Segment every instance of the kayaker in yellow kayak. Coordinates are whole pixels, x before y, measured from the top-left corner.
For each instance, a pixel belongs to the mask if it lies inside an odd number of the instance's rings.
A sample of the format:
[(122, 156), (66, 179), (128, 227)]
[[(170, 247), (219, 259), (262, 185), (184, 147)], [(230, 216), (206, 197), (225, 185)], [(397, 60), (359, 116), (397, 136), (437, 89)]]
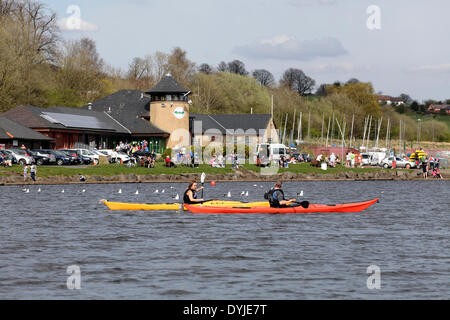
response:
[(273, 208), (279, 208), (298, 207), (303, 206), (301, 207), (308, 208), (309, 206), (309, 202), (305, 201), (301, 202), (301, 203), (296, 201), (298, 200), (294, 199), (287, 200), (286, 201), (284, 192), (282, 189), (282, 182), (278, 181), (275, 185), (270, 191), (265, 194), (265, 199), (269, 200), (270, 206)]
[(198, 199), (197, 194), (199, 192), (205, 188), (203, 187), (197, 188), (198, 184), (194, 181), (190, 183), (187, 190), (185, 191), (183, 199), (185, 205), (186, 204), (193, 204), (200, 203), (206, 201), (203, 199)]

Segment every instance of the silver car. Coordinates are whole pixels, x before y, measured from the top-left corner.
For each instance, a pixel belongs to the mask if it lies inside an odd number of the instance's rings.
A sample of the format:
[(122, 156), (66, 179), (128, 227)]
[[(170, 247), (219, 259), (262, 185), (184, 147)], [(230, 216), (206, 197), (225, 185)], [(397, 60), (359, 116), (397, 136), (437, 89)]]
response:
[(396, 161), (396, 167), (399, 168), (403, 168), (410, 169), (415, 167), (416, 165), (414, 162), (410, 161), (397, 157), (388, 157), (383, 160), (380, 165), (385, 169), (392, 168), (393, 161)]
[(9, 151), (15, 158), (17, 163), (24, 165), (24, 164), (31, 165), (34, 159), (28, 154), (26, 150), (20, 149), (10, 149), (6, 151)]

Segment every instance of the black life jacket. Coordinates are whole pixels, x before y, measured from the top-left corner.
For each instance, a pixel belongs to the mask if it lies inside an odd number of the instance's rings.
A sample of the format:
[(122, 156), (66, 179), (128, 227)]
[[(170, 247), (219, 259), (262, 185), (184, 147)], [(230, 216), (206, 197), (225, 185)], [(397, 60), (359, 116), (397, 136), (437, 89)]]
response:
[[(264, 195), (264, 198), (268, 200), (269, 200), (270, 206), (274, 208), (279, 208), (281, 207), (280, 202), (280, 200), (284, 200), (284, 193), (282, 189), (272, 189)], [(279, 195), (278, 198), (278, 200), (274, 199), (274, 197), (273, 196), (276, 191), (280, 193), (281, 193), (281, 199)]]
[(189, 189), (187, 189), (184, 194), (183, 199), (184, 203), (187, 204), (192, 204), (196, 202), (192, 202), (189, 197), (187, 193), (189, 192), (187, 191), (192, 191), (193, 195), (193, 198), (196, 199), (197, 199), (197, 195), (195, 190)]

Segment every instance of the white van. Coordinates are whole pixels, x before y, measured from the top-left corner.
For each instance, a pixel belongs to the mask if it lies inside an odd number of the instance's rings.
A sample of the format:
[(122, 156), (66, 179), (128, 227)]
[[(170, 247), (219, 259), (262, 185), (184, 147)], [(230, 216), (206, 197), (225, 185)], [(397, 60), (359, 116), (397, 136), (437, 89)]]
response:
[(266, 160), (273, 161), (271, 160), (277, 161), (281, 159), (281, 157), (286, 156), (287, 156), (289, 148), (282, 144), (261, 144), (256, 146), (256, 155), (259, 155), (260, 158), (263, 163), (265, 159)]

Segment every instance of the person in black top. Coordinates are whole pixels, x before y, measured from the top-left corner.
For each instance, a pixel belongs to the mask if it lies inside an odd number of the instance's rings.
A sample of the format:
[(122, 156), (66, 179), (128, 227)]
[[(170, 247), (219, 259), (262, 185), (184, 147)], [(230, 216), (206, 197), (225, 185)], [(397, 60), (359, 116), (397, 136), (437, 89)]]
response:
[(184, 195), (183, 200), (185, 204), (193, 204), (197, 203), (204, 202), (204, 199), (198, 199), (197, 197), (197, 193), (203, 189), (205, 189), (203, 187), (199, 188), (197, 188), (197, 183), (193, 181), (193, 182), (190, 183), (187, 190), (185, 191)]
[(284, 192), (282, 189), (282, 182), (280, 181), (275, 184), (275, 185), (273, 189), (271, 189), (267, 194), (266, 192), (265, 198), (270, 201), (270, 206), (273, 208), (280, 208), (297, 207), (301, 206), (304, 208), (308, 208), (309, 206), (309, 202), (305, 201), (300, 203), (295, 200), (297, 199), (293, 199), (287, 200), (285, 198)]

